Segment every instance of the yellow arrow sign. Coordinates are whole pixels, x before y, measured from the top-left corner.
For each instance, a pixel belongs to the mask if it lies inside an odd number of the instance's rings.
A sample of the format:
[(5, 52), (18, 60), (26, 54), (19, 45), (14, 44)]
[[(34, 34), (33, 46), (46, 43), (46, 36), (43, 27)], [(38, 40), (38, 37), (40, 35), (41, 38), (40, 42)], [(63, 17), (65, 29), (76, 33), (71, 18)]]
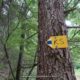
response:
[(51, 36), (47, 41), (48, 46), (50, 46), (52, 48), (67, 48), (68, 47), (68, 43), (67, 36), (65, 35), (61, 36)]

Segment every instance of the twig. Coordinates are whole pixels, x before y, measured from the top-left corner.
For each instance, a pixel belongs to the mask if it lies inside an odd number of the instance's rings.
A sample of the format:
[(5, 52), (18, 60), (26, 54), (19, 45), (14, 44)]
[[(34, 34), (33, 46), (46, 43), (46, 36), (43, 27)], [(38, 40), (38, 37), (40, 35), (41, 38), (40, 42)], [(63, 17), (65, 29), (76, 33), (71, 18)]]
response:
[(26, 39), (29, 39), (37, 34), (39, 32), (37, 32), (33, 34)]
[(11, 73), (14, 80), (15, 80), (14, 74), (12, 69), (10, 59), (9, 61), (9, 57), (6, 46), (4, 43), (4, 49), (7, 60)]
[(65, 16), (66, 16), (71, 12), (75, 10), (76, 10), (76, 6), (80, 0), (78, 0), (74, 5), (73, 7), (69, 9), (64, 11)]
[(74, 38), (75, 36), (80, 30), (76, 31), (78, 32), (75, 32), (70, 40)]
[(69, 6), (69, 5), (72, 1), (73, 0), (70, 0), (69, 3), (68, 2), (65, 8)]
[(12, 31), (12, 32), (8, 34), (7, 38), (5, 43), (7, 43), (8, 40), (13, 33), (17, 28), (20, 22), (18, 22), (16, 26)]
[(30, 71), (29, 72), (29, 73), (26, 79), (27, 80), (29, 79), (29, 77), (33, 70), (36, 65), (35, 66), (36, 56), (37, 51), (35, 54), (33, 65)]
[(69, 29), (75, 28), (74, 29), (80, 28), (80, 26), (71, 26), (73, 27), (67, 26), (68, 30)]

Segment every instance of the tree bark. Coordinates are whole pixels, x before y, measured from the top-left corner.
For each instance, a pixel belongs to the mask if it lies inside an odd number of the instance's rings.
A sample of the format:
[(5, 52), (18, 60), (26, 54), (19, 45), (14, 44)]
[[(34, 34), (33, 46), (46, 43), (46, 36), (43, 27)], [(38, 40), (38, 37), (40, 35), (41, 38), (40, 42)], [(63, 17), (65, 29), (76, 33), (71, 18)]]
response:
[(49, 38), (51, 36), (66, 35), (67, 35), (67, 28), (64, 22), (64, 13), (63, 0), (39, 0), (39, 5), (38, 3), (39, 7), (39, 33), (38, 40), (39, 38), (38, 43), (39, 43), (38, 56), (38, 63), (37, 76), (37, 80), (76, 80), (74, 72), (74, 70), (71, 58), (70, 53), (68, 48), (62, 49), (57, 49), (59, 48), (53, 49), (51, 49), (51, 48), (47, 46), (46, 42)]

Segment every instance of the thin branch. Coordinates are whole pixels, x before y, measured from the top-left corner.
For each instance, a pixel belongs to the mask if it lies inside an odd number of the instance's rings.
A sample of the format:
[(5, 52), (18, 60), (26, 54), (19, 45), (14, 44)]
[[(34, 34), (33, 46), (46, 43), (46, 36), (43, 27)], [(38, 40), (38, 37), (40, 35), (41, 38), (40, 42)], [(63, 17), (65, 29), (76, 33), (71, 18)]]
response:
[(75, 10), (77, 9), (74, 7), (73, 7), (65, 11), (64, 12), (64, 13), (66, 17), (69, 13), (74, 11)]
[(74, 5), (73, 7), (76, 7), (80, 0), (78, 0)]
[(29, 76), (30, 76), (33, 70), (36, 65), (35, 64), (37, 55), (36, 57), (36, 55), (37, 51), (35, 54), (33, 65), (30, 71), (29, 72), (28, 76), (27, 76), (26, 80), (29, 80)]
[(13, 33), (18, 27), (20, 22), (18, 22), (16, 26), (12, 31), (12, 32), (8, 34), (7, 38), (5, 43), (7, 43), (7, 41), (8, 41), (10, 37)]
[(33, 34), (26, 39), (29, 39), (37, 34), (39, 32), (37, 32)]
[(15, 80), (14, 74), (12, 69), (10, 59), (9, 61), (9, 57), (6, 46), (4, 43), (4, 49), (7, 60), (11, 73), (14, 80)]
[(67, 26), (68, 30), (69, 29), (75, 28), (74, 29), (80, 28), (80, 26), (71, 26), (73, 27)]
[(68, 4), (67, 2), (67, 6), (66, 4), (65, 8), (69, 6), (72, 1), (73, 0), (70, 0)]
[(22, 31), (21, 36), (20, 34), (21, 41), (19, 49), (20, 49), (19, 54), (18, 61), (17, 65), (16, 76), (15, 80), (20, 80), (20, 74), (21, 70), (22, 58), (24, 51), (24, 41), (23, 41), (25, 38), (25, 31), (24, 33), (25, 28), (23, 27), (21, 27)]
[[(3, 46), (6, 58), (7, 58), (7, 62), (9, 66), (11, 73), (11, 74), (13, 78), (13, 80), (15, 80), (14, 74), (12, 69), (11, 62), (10, 62), (8, 53), (6, 45), (9, 38), (9, 29), (10, 25), (9, 14), (9, 9), (8, 12), (8, 27), (7, 31), (8, 35), (5, 43), (3, 43)], [(10, 1), (9, 8), (11, 3)], [(8, 1), (8, 3), (9, 3), (9, 2)]]
[(80, 30), (79, 30), (75, 32), (70, 40), (72, 40)]
[[(24, 0), (25, 4), (27, 5), (25, 7), (26, 7), (25, 12), (27, 11), (26, 15), (28, 13), (28, 11), (31, 11), (32, 12), (32, 10), (29, 7), (31, 3), (31, 1), (30, 1), (29, 5), (27, 4), (26, 0)], [(21, 12), (21, 10), (18, 11), (19, 14), (21, 14), (25, 18), (25, 21), (26, 19), (30, 19), (31, 17), (28, 18), (24, 16)], [(16, 9), (12, 3), (12, 7)], [(27, 10), (28, 10), (28, 11)]]
[(76, 11), (76, 7), (80, 0), (78, 0), (74, 5), (73, 7), (69, 9), (64, 11), (65, 16), (67, 16), (69, 13), (74, 11), (75, 9)]

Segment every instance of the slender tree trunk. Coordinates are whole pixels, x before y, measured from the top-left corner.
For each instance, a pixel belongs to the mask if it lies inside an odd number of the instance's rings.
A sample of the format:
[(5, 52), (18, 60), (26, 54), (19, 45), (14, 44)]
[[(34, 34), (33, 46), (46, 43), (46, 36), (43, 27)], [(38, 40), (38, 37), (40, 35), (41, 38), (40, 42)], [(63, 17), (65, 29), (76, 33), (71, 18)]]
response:
[(76, 80), (74, 73), (74, 71), (70, 55), (69, 50), (68, 48), (62, 49), (51, 49), (51, 48), (47, 46), (46, 42), (50, 36), (66, 35), (67, 31), (66, 24), (65, 26), (64, 19), (64, 15), (63, 0), (39, 0), (39, 41), (38, 39), (39, 43), (38, 59), (38, 67), (37, 76), (37, 80)]
[(17, 68), (16, 75), (16, 80), (20, 80), (20, 76), (21, 68), (22, 60), (24, 49), (24, 41), (25, 37), (24, 28), (22, 25), (22, 30), (21, 39), (20, 50), (19, 55)]

